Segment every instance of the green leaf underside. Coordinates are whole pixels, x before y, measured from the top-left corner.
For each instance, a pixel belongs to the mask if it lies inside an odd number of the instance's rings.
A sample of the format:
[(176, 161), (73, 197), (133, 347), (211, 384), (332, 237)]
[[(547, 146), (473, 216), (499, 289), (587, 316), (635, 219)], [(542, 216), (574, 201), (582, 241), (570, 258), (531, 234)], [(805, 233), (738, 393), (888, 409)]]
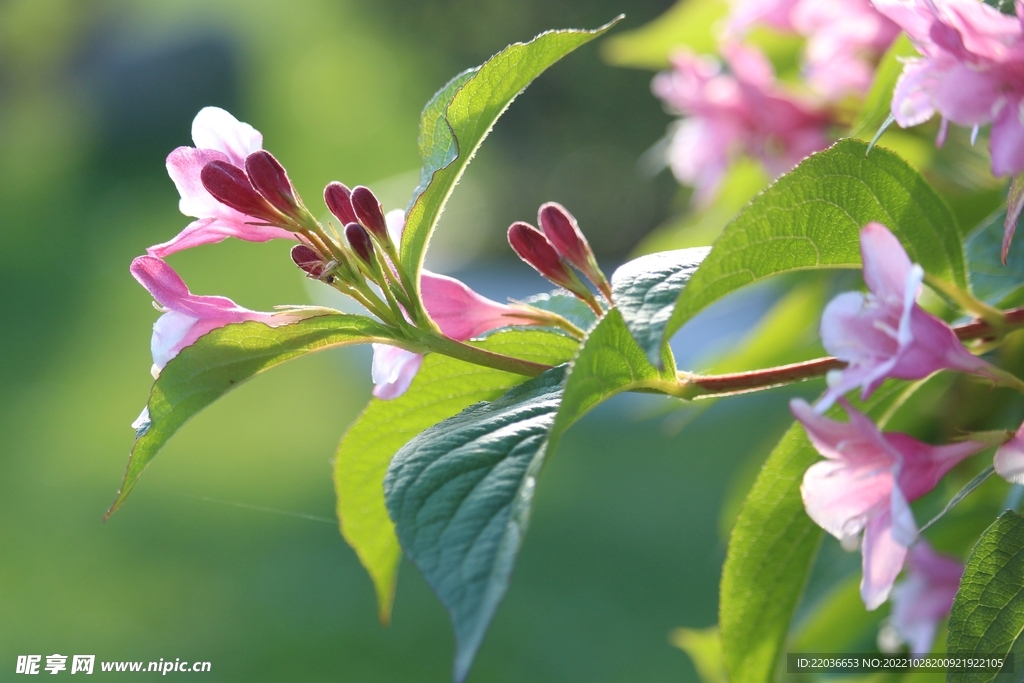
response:
[(455, 681), (463, 681), (498, 605), (504, 595), (527, 524), (537, 474), (566, 429), (591, 408), (621, 391), (658, 384), (662, 377), (648, 361), (625, 326), (617, 310), (611, 310), (590, 332), (568, 371), (564, 365), (516, 387), (494, 402), (477, 404), (421, 433), (395, 454), (385, 479), (385, 498), (403, 550), (433, 588), (452, 617), (457, 642)]
[(665, 330), (679, 295), (710, 250), (706, 246), (645, 255), (626, 263), (616, 270), (612, 277), (611, 282), (616, 307), (620, 310), (626, 325), (651, 363), (659, 364)]
[[(450, 194), (481, 143), (497, 120), (520, 92), (545, 70), (578, 47), (604, 34), (617, 20), (595, 30), (559, 30), (542, 33), (529, 42), (510, 45), (476, 69), (461, 73), (435, 96), (424, 111), (421, 126), (420, 148), (424, 158), (421, 181), (408, 214), (400, 251), (403, 266), (417, 283), (427, 243)], [(448, 97), (447, 107), (440, 107)]]
[(1006, 213), (1004, 209), (995, 213), (980, 224), (967, 238), (964, 245), (966, 258), (970, 272), (971, 285), (975, 296), (989, 304), (997, 305), (1021, 291), (1024, 285), (1024, 240), (1016, 240), (1011, 243), (1006, 265), (1001, 260), (1003, 230)]
[(1002, 656), (1013, 652), (1015, 676), (976, 672), (948, 672), (948, 683), (987, 683), (993, 680), (1019, 680), (1024, 662), (1024, 640), (1020, 637), (1024, 628), (1024, 518), (1008, 509), (983, 533), (968, 558), (965, 572), (950, 615), (947, 640), (947, 652), (959, 656)]
[(903, 58), (912, 57), (919, 54), (905, 33), (901, 33), (889, 48), (879, 63), (871, 88), (864, 101), (856, 123), (850, 133), (851, 137), (871, 139), (890, 116), (893, 91), (903, 70)]
[[(795, 422), (784, 435), (765, 463), (744, 503), (731, 535), (721, 580), (720, 621), (722, 644), (731, 683), (770, 683), (774, 678), (776, 664), (824, 533), (807, 515), (804, 509), (800, 488), (805, 471), (821, 457), (810, 443), (802, 426)], [(901, 397), (902, 385), (888, 382), (860, 409), (875, 419)], [(846, 420), (845, 413), (835, 405), (827, 414), (834, 419)]]
[(372, 342), (387, 342), (391, 338), (388, 329), (377, 321), (360, 315), (338, 314), (318, 316), (274, 328), (258, 322), (232, 324), (212, 331), (184, 349), (165, 366), (152, 388), (148, 404), (150, 424), (135, 441), (121, 489), (106, 516), (111, 514), (124, 502), (146, 467), (172, 435), (192, 417), (237, 386), (263, 371), (301, 355), (331, 347)]
[(781, 273), (816, 268), (860, 266), (859, 231), (866, 224), (875, 220), (887, 226), (900, 240), (913, 261), (922, 265), (926, 272), (966, 287), (966, 270), (956, 220), (942, 199), (914, 169), (892, 152), (876, 146), (868, 156), (866, 143), (855, 140), (842, 140), (829, 149), (811, 156), (756, 197), (726, 228), (681, 295), (666, 330), (667, 338), (707, 305), (744, 286)]
[[(479, 401), (493, 400), (512, 387), (524, 381), (523, 376), (475, 365), (437, 354), (428, 354), (408, 391), (400, 397), (390, 400), (373, 399), (342, 439), (334, 463), (334, 479), (337, 496), (337, 511), (343, 536), (354, 549), (373, 580), (377, 594), (381, 620), (386, 623), (390, 618), (401, 551), (385, 504), (383, 482), (391, 457), (405, 444), (419, 433)], [(565, 336), (548, 332), (518, 330), (498, 332), (482, 342), (473, 344), (491, 351), (549, 365), (566, 363), (576, 351), (578, 342)]]

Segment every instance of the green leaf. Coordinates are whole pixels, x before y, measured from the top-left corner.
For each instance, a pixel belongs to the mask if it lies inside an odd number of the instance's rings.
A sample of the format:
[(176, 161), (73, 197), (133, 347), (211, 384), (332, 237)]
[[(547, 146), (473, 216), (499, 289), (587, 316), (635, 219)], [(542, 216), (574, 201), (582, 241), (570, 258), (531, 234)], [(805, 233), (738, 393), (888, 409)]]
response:
[(670, 642), (688, 654), (692, 661), (701, 683), (729, 683), (722, 655), (720, 635), (717, 625), (704, 629), (697, 629), (679, 628), (672, 631), (669, 637)]
[(561, 365), (513, 389), (494, 402), (479, 403), (423, 432), (403, 447), (393, 458), (384, 482), (387, 505), (404, 552), (421, 571), (452, 616), (457, 643), (455, 681), (464, 680), (487, 627), (507, 586), (527, 525), (536, 479), (545, 456), (548, 432), (553, 425), (561, 397), (565, 368)]
[(615, 303), (631, 333), (652, 363), (659, 363), (664, 337), (664, 332), (675, 306), (675, 302), (697, 268), (710, 251), (706, 246), (651, 254), (640, 257), (624, 264), (614, 272), (611, 281)]
[(875, 72), (874, 80), (862, 106), (856, 122), (850, 133), (850, 137), (872, 139), (891, 114), (891, 102), (896, 84), (903, 71), (903, 58), (913, 57), (919, 54), (905, 33), (901, 33), (883, 56)]
[[(744, 503), (731, 535), (720, 588), (720, 624), (723, 649), (731, 683), (768, 683), (773, 680), (778, 659), (824, 532), (808, 517), (804, 509), (800, 488), (805, 471), (820, 458), (800, 424), (795, 421), (766, 461)], [(898, 383), (886, 383), (861, 410), (876, 418), (908, 394)], [(837, 419), (843, 412), (835, 405), (828, 414)]]
[(998, 305), (1024, 289), (1024, 240), (1017, 240), (1011, 243), (1006, 265), (1001, 262), (1001, 252), (1006, 208), (993, 214), (979, 225), (965, 240), (964, 248), (970, 274), (972, 289), (976, 297), (992, 305)]
[(1014, 0), (984, 0), (985, 3), (997, 9), (1004, 14), (1011, 15), (1011, 16), (1015, 15), (1015, 5)]
[(618, 19), (593, 31), (568, 29), (542, 33), (529, 42), (510, 45), (476, 69), (464, 72), (447, 84), (429, 103), (423, 113), (420, 143), (424, 164), (421, 174), (421, 183), (410, 206), (402, 238), (401, 251), (402, 264), (412, 281), (418, 283), (424, 255), (430, 236), (453, 189), (478, 148), (495, 123), (515, 98), (542, 72), (578, 47), (605, 33)]
[[(437, 354), (428, 354), (408, 391), (400, 397), (390, 400), (373, 399), (342, 439), (334, 463), (334, 478), (337, 497), (337, 511), (343, 536), (354, 549), (373, 580), (377, 593), (381, 621), (389, 622), (401, 550), (385, 505), (383, 484), (386, 471), (393, 455), (417, 434), (479, 401), (494, 400), (511, 387), (524, 381), (522, 376), (472, 364)], [(476, 345), (491, 351), (540, 363), (555, 365), (567, 362), (577, 350), (578, 342), (563, 335), (539, 331), (518, 330), (498, 332)]]
[(615, 66), (651, 69), (662, 69), (669, 67), (669, 57), (674, 50), (685, 47), (697, 53), (715, 53), (719, 47), (713, 26), (728, 15), (729, 7), (723, 0), (679, 0), (669, 10), (648, 24), (608, 39), (602, 44), (602, 55), (607, 62)]
[(458, 682), (465, 677), (508, 583), (526, 528), (537, 476), (546, 457), (553, 452), (561, 435), (590, 408), (622, 391), (635, 388), (658, 389), (675, 384), (668, 373), (660, 374), (648, 361), (628, 331), (619, 312), (613, 309), (591, 331), (573, 362), (567, 378), (564, 365), (514, 388), (494, 402), (476, 404), (424, 431), (400, 449), (393, 458), (384, 481), (385, 500), (403, 550), (433, 588), (452, 617), (457, 642), (455, 677)]
[[(947, 640), (947, 652), (963, 657), (1013, 655), (1015, 670), (1020, 672), (1024, 654), (1024, 592), (1024, 518), (1008, 509), (983, 533), (968, 558), (965, 572), (950, 615)], [(985, 683), (1010, 677), (992, 673), (950, 671), (947, 675), (947, 683)], [(1018, 674), (1013, 680), (1021, 680)]]
[(915, 170), (893, 153), (876, 146), (868, 156), (865, 142), (844, 139), (825, 151), (811, 156), (756, 197), (726, 228), (681, 295), (665, 332), (668, 338), (700, 310), (737, 289), (780, 273), (817, 268), (860, 267), (859, 230), (866, 224), (875, 220), (886, 225), (900, 240), (913, 261), (922, 265), (927, 272), (965, 287), (966, 271), (956, 220), (942, 199)]
[(274, 328), (258, 322), (234, 324), (213, 330), (182, 351), (165, 366), (153, 386), (148, 403), (149, 423), (138, 430), (121, 489), (106, 516), (110, 515), (124, 502), (146, 467), (172, 435), (193, 416), (235, 387), (263, 371), (301, 355), (331, 347), (372, 342), (387, 342), (391, 340), (389, 330), (379, 322), (360, 315), (334, 314), (318, 316)]

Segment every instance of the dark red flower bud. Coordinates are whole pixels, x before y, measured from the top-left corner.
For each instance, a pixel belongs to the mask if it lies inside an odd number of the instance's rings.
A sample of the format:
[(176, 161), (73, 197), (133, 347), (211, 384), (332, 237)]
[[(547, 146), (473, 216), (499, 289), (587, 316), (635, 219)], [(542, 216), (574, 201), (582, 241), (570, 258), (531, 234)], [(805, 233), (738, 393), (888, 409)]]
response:
[(541, 206), (538, 213), (540, 228), (559, 254), (566, 258), (572, 264), (584, 270), (586, 265), (593, 257), (589, 244), (581, 232), (575, 219), (563, 206), (554, 202), (550, 202)]
[(245, 160), (245, 171), (254, 189), (268, 201), (274, 207), (286, 215), (294, 215), (298, 204), (292, 185), (283, 166), (268, 151), (260, 150), (248, 155)]
[(374, 249), (372, 241), (369, 234), (363, 226), (357, 223), (350, 223), (345, 228), (345, 236), (351, 248), (360, 260), (369, 265), (374, 264)]
[(293, 247), (290, 253), (293, 262), (311, 278), (318, 279), (324, 274), (325, 262), (322, 256), (316, 251), (310, 247), (304, 244), (298, 244)]
[(521, 222), (516, 222), (511, 225), (508, 231), (508, 241), (519, 257), (543, 276), (556, 284), (565, 288), (581, 297), (592, 298), (592, 294), (588, 290), (560, 256), (544, 234), (531, 225)]
[(376, 197), (370, 189), (364, 186), (358, 186), (352, 190), (351, 199), (353, 208), (358, 221), (371, 233), (379, 239), (385, 242), (389, 239), (385, 217), (381, 206)]
[(247, 176), (243, 170), (225, 161), (213, 161), (204, 166), (200, 174), (201, 181), (209, 193), (221, 203), (244, 214), (277, 226), (281, 221), (281, 217), (267, 201), (252, 186)]
[(333, 215), (338, 218), (342, 226), (357, 222), (358, 220), (352, 206), (351, 195), (352, 194), (348, 187), (338, 181), (333, 181), (325, 187), (324, 194), (325, 202)]

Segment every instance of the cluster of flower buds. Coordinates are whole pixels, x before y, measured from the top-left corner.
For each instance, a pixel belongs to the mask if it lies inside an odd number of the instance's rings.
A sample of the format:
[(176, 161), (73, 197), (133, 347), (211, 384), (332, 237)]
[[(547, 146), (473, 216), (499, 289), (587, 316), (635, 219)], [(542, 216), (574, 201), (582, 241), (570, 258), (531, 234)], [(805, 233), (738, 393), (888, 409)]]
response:
[[(558, 326), (579, 337), (582, 333), (559, 315), (520, 304), (502, 304), (483, 297), (456, 279), (423, 271), (417, 288), (401, 267), (398, 244), (405, 217), (400, 210), (386, 214), (371, 189), (359, 185), (351, 190), (340, 182), (330, 182), (323, 191), (326, 206), (339, 223), (338, 231), (328, 222), (326, 230), (304, 205), (282, 165), (262, 147), (262, 134), (220, 108), (206, 107), (197, 114), (191, 130), (196, 147), (179, 147), (168, 156), (167, 169), (181, 196), (180, 211), (197, 219), (170, 241), (151, 247), (132, 263), (132, 273), (157, 301), (164, 315), (153, 328), (154, 375), (182, 349), (213, 329), (237, 322), (258, 321), (271, 326), (289, 324), (307, 316), (323, 314), (323, 309), (293, 306), (274, 313), (250, 311), (225, 298), (194, 295), (163, 258), (178, 251), (235, 237), (252, 243), (284, 238), (298, 242), (291, 250), (291, 260), (309, 277), (319, 280), (354, 298), (413, 346), (426, 334), (463, 342), (493, 330), (514, 325)], [(399, 397), (410, 385), (422, 361), (422, 355), (403, 348), (374, 344), (374, 394), (380, 398)], [(542, 223), (550, 239), (606, 293), (611, 293), (573, 219), (555, 204), (555, 213), (542, 209)], [(576, 278), (578, 292), (590, 293)], [(561, 259), (545, 241), (556, 263)]]
[(592, 250), (574, 217), (559, 203), (549, 202), (540, 207), (538, 214), (539, 229), (525, 222), (514, 222), (508, 230), (508, 240), (512, 248), (521, 259), (554, 284), (567, 290), (585, 302), (599, 315), (603, 314), (603, 309), (595, 296), (572, 268), (578, 269), (599, 291), (610, 305), (612, 301), (612, 290), (606, 278), (598, 266)]

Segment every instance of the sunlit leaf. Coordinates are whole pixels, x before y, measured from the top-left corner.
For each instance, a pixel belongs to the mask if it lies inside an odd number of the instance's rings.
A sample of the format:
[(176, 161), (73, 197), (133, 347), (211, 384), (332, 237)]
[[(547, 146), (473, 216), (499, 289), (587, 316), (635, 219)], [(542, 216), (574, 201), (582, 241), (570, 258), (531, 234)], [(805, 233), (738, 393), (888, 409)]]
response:
[(301, 355), (331, 347), (372, 342), (385, 342), (391, 339), (388, 329), (378, 322), (364, 316), (337, 314), (319, 316), (274, 328), (258, 322), (234, 324), (213, 330), (182, 351), (165, 366), (152, 388), (148, 404), (149, 424), (136, 439), (121, 489), (107, 514), (111, 514), (124, 502), (146, 467), (172, 435), (188, 420), (232, 389), (263, 371)]
[(685, 651), (692, 661), (701, 683), (729, 683), (722, 655), (720, 635), (717, 625), (704, 629), (697, 629), (679, 628), (672, 631), (669, 638), (672, 644)]
[(542, 72), (578, 47), (604, 34), (616, 21), (592, 31), (567, 29), (542, 33), (529, 42), (510, 45), (476, 69), (465, 72), (451, 81), (431, 100), (423, 114), (420, 145), (424, 163), (420, 183), (409, 210), (401, 244), (402, 265), (417, 283), (428, 241), (447, 200), (463, 172), (496, 121), (518, 95)]
[[(385, 400), (373, 399), (342, 439), (334, 462), (334, 479), (338, 502), (337, 508), (342, 534), (355, 550), (374, 582), (382, 621), (389, 621), (401, 551), (385, 504), (383, 484), (388, 465), (393, 455), (417, 434), (479, 401), (494, 400), (510, 388), (524, 381), (522, 376), (471, 364), (438, 354), (428, 354), (408, 391), (397, 399)], [(537, 331), (516, 330), (496, 333), (478, 345), (491, 351), (549, 365), (566, 363), (576, 351), (578, 342), (562, 335)]]
[(913, 261), (921, 264), (927, 272), (965, 286), (966, 278), (964, 258), (956, 221), (946, 204), (919, 174), (895, 154), (877, 146), (868, 156), (866, 143), (844, 139), (829, 149), (811, 156), (756, 197), (726, 228), (681, 295), (665, 333), (668, 337), (703, 308), (741, 287), (781, 273), (814, 268), (859, 267), (859, 230), (866, 224), (875, 220), (886, 225), (901, 241)]
[(615, 303), (631, 333), (652, 363), (659, 363), (665, 330), (679, 295), (710, 250), (706, 247), (692, 248), (652, 254), (640, 257), (624, 264), (614, 272), (611, 281)]
[(438, 595), (452, 618), (457, 642), (455, 681), (463, 681), (498, 605), (504, 594), (527, 526), (537, 476), (545, 460), (553, 452), (561, 435), (590, 408), (622, 391), (637, 388), (658, 389), (671, 384), (672, 377), (659, 373), (647, 360), (614, 309), (591, 331), (569, 369), (562, 365), (516, 387), (491, 403), (478, 403), (424, 431), (400, 449), (391, 462), (385, 480), (385, 499), (402, 548)]
[[(984, 532), (968, 558), (965, 572), (950, 615), (947, 640), (947, 652), (966, 657), (986, 657), (1014, 655), (1014, 671), (1020, 672), (1024, 655), (1024, 584), (1024, 518), (1008, 509)], [(994, 673), (951, 671), (947, 675), (948, 683), (981, 683), (1008, 678)]]

